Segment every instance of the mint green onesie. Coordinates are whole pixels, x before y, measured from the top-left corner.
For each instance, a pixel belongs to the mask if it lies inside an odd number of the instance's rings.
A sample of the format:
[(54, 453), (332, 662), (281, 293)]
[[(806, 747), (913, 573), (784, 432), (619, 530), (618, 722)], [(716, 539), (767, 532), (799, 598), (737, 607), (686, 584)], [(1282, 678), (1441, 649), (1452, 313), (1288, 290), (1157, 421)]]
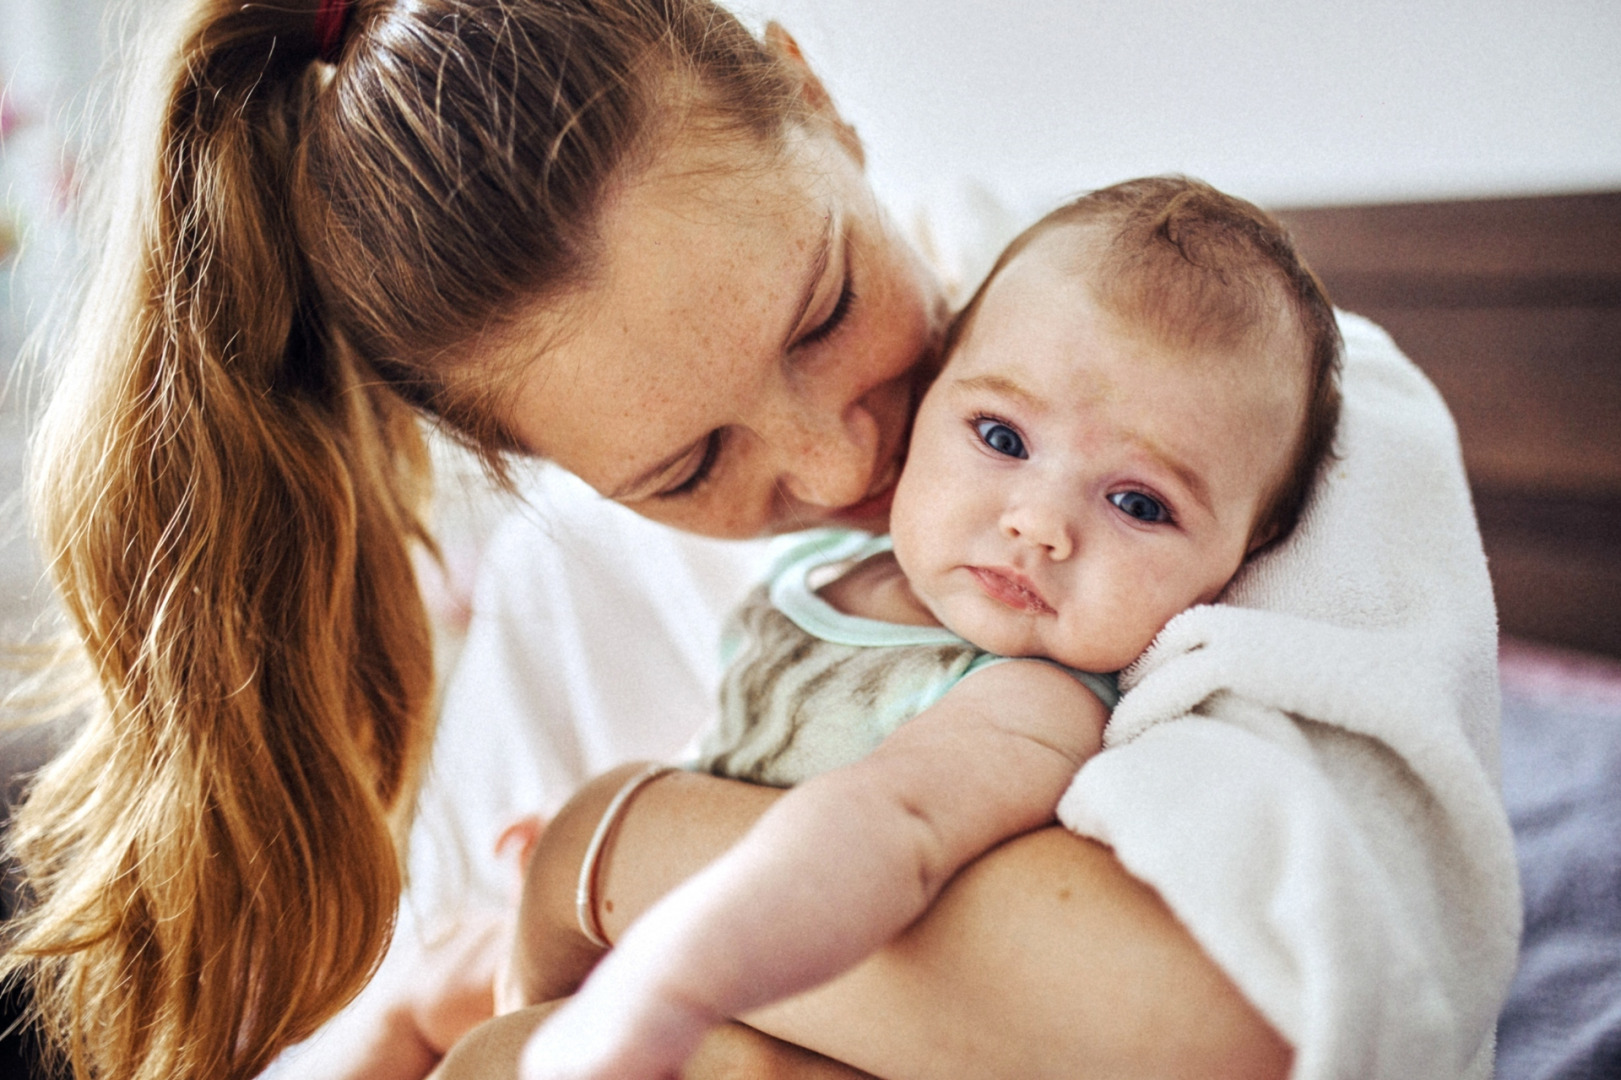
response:
[[(729, 664), (721, 687), (721, 718), (701, 739), (695, 769), (755, 783), (783, 787), (863, 758), (900, 726), (941, 699), (959, 681), (974, 672), (1009, 659), (986, 652), (945, 629), (893, 624), (840, 613), (814, 591), (860, 561), (891, 548), (890, 537), (842, 530), (822, 530), (809, 534), (785, 553), (769, 575), (732, 616), (722, 647)], [(1065, 669), (1112, 709), (1118, 697), (1115, 677)]]

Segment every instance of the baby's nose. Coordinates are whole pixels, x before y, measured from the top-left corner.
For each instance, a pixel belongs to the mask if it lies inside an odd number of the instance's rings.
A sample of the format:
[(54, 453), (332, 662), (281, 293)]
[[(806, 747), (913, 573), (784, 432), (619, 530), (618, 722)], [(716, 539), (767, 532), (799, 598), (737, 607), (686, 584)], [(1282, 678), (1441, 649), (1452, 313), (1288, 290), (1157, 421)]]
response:
[(1073, 526), (1067, 516), (1039, 502), (1026, 501), (1009, 508), (1004, 514), (1001, 525), (1003, 534), (1009, 538), (1041, 549), (1046, 557), (1054, 561), (1066, 561), (1075, 551), (1075, 538)]

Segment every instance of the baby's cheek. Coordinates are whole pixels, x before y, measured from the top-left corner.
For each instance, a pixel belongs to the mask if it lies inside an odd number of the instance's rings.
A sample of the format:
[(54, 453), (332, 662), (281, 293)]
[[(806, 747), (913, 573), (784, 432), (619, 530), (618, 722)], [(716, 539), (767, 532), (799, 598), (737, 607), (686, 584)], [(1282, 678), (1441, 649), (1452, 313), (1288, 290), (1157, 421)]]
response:
[(1163, 610), (1162, 597), (1156, 595), (1152, 578), (1146, 581), (1142, 575), (1119, 572), (1101, 589), (1100, 602), (1088, 612), (1087, 625), (1074, 627), (1077, 636), (1086, 643), (1084, 662), (1071, 665), (1083, 670), (1114, 671), (1126, 667), (1144, 651), (1170, 615)]
[(1126, 626), (1118, 619), (1104, 621), (1091, 636), (1086, 649), (1070, 666), (1083, 670), (1099, 672), (1116, 671), (1126, 666), (1143, 651), (1135, 646), (1139, 635), (1133, 632), (1134, 628)]
[(917, 475), (919, 470), (909, 467), (901, 476), (891, 508), (889, 526), (896, 558), (909, 577), (924, 569), (926, 550), (925, 537), (929, 535), (929, 499), (919, 497)]

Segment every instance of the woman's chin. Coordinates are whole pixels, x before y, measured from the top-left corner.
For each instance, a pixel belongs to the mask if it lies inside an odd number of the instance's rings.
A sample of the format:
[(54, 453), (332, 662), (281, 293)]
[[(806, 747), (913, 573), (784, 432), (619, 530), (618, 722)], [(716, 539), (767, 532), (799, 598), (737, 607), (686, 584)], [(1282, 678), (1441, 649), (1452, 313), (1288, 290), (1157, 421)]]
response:
[(889, 514), (887, 507), (877, 512), (852, 513), (848, 511), (840, 511), (830, 517), (827, 524), (845, 528), (854, 529), (874, 534), (882, 534), (889, 530)]
[(891, 485), (879, 495), (832, 513), (829, 523), (874, 533), (882, 533), (888, 531), (890, 514), (895, 495), (895, 487)]

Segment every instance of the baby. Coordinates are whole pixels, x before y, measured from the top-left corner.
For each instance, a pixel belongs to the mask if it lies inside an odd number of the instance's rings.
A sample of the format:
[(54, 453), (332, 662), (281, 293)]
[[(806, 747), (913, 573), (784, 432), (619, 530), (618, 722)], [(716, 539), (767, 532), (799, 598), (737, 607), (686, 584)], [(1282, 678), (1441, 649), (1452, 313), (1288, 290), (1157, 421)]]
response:
[[(755, 782), (795, 785), (732, 850), (650, 909), (525, 1049), (524, 1079), (673, 1077), (711, 1025), (823, 982), (882, 946), (917, 918), (956, 870), (1001, 841), (1049, 822), (1077, 770), (1098, 751), (1115, 691), (1111, 675), (1135, 660), (1176, 613), (1217, 599), (1248, 557), (1289, 532), (1329, 447), (1338, 415), (1338, 334), (1328, 301), (1277, 225), (1257, 208), (1188, 179), (1135, 180), (1090, 194), (1049, 214), (1012, 243), (953, 327), (946, 365), (919, 408), (887, 538), (817, 534), (797, 548), (739, 617), (746, 641), (726, 681), (722, 723), (703, 743), (702, 767)], [(517, 982), (546, 986), (544, 951), (519, 949)], [(580, 920), (596, 936), (589, 855)]]

